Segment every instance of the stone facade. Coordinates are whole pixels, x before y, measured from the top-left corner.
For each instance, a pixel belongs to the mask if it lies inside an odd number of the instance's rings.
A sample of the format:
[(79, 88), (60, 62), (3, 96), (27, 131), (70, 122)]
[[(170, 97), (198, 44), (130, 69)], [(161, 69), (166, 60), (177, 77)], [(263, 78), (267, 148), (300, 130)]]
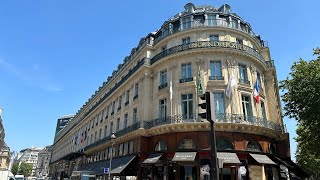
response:
[[(204, 91), (210, 91), (214, 93), (215, 117), (215, 123), (218, 151), (236, 153), (242, 164), (226, 164), (221, 167), (220, 176), (225, 178), (238, 179), (239, 172), (244, 172), (243, 176), (249, 177), (253, 174), (261, 174), (261, 178), (279, 177), (280, 171), (278, 166), (258, 163), (251, 157), (250, 153), (262, 154), (274, 157), (279, 156), (290, 157), (289, 138), (283, 124), (276, 74), (276, 70), (266, 43), (253, 33), (251, 26), (231, 11), (229, 5), (224, 5), (218, 9), (211, 6), (195, 6), (190, 3), (185, 6), (185, 11), (171, 18), (163, 24), (160, 30), (141, 39), (138, 46), (134, 48), (107, 80), (80, 109), (69, 123), (55, 138), (50, 166), (51, 174), (54, 179), (60, 179), (71, 176), (72, 171), (79, 170), (93, 170), (99, 178), (104, 179), (108, 176), (101, 170), (108, 167), (111, 154), (115, 163), (120, 162), (125, 157), (135, 157), (124, 166), (124, 170), (119, 172), (113, 165), (111, 174), (115, 176), (143, 179), (150, 177), (160, 179), (200, 178), (200, 169), (210, 162), (210, 124), (199, 118), (197, 114), (202, 110), (197, 106), (201, 101), (199, 97), (200, 84)], [(183, 163), (172, 161), (175, 153), (181, 151), (198, 152), (193, 162)], [(162, 153), (161, 157), (157, 163), (150, 165), (143, 165), (144, 160), (156, 153)], [(235, 79), (236, 85), (231, 88), (231, 97), (226, 96), (227, 85), (231, 79)], [(254, 87), (257, 82), (260, 99), (257, 103), (253, 95)], [(115, 140), (110, 139), (113, 132), (117, 135)], [(276, 173), (273, 172), (272, 168), (277, 169)]]

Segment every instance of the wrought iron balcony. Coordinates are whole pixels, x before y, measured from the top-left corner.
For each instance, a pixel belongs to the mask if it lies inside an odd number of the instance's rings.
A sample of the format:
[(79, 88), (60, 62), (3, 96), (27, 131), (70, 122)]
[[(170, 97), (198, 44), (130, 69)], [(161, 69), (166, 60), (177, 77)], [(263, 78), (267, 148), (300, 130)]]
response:
[(155, 38), (154, 43), (155, 44), (172, 34), (190, 29), (195, 28), (202, 28), (219, 27), (223, 27), (237, 30), (245, 33), (256, 39), (257, 42), (259, 42), (261, 47), (267, 47), (268, 45), (265, 41), (261, 41), (253, 31), (247, 26), (242, 23), (239, 24), (235, 23), (222, 19), (208, 19), (210, 20), (198, 21), (191, 21), (184, 23), (174, 24), (170, 24), (166, 26), (162, 26), (164, 27), (159, 31), (159, 35)]
[(186, 78), (180, 79), (180, 83), (190, 82), (193, 81), (193, 77), (190, 77)]
[(137, 94), (133, 97), (133, 101), (134, 100), (138, 98), (138, 94)]
[[(190, 123), (205, 123), (205, 120), (199, 118), (197, 114), (185, 114), (181, 115), (177, 115), (154, 119), (149, 121), (140, 121), (133, 124), (115, 133), (116, 136), (119, 137), (137, 130), (141, 128), (145, 129), (149, 129), (163, 125), (177, 124)], [(279, 133), (286, 133), (286, 130), (284, 126), (263, 118), (252, 116), (245, 116), (241, 114), (236, 114), (223, 113), (214, 115), (216, 119), (215, 122), (218, 123), (222, 123), (241, 124), (257, 126), (263, 127), (277, 131)], [(111, 140), (111, 135), (108, 136), (97, 141), (89, 145), (84, 148), (85, 151), (108, 142)]]
[(168, 84), (166, 83), (162, 84), (158, 87), (159, 90), (167, 87)]
[[(279, 124), (277, 124), (269, 120), (254, 116), (244, 116), (240, 114), (230, 114), (227, 113), (223, 114), (216, 114), (215, 117), (216, 118), (215, 122), (218, 123), (225, 123), (244, 124), (258, 126), (264, 127), (267, 128), (272, 129), (280, 133), (284, 133), (284, 128)], [(149, 121), (145, 122), (143, 127), (144, 129), (148, 129), (162, 125), (170, 124), (183, 123), (201, 122), (205, 122), (196, 115), (198, 114), (194, 114), (186, 115), (188, 114), (184, 115), (178, 115), (170, 116), (163, 118), (159, 118)]]
[(258, 51), (248, 46), (234, 42), (228, 41), (199, 41), (195, 42), (187, 43), (172, 47), (163, 51), (156, 55), (151, 59), (150, 58), (150, 63), (151, 65), (163, 58), (173, 54), (185, 51), (197, 49), (205, 49), (203, 48), (213, 49), (218, 48), (229, 49), (243, 52), (253, 56), (257, 58), (259, 61), (267, 66), (267, 62), (269, 62), (270, 61), (266, 61)]
[(211, 76), (210, 75), (209, 80), (224, 80), (224, 77), (222, 76)]
[(245, 84), (250, 85), (250, 81), (246, 79), (239, 79), (239, 83), (241, 84)]

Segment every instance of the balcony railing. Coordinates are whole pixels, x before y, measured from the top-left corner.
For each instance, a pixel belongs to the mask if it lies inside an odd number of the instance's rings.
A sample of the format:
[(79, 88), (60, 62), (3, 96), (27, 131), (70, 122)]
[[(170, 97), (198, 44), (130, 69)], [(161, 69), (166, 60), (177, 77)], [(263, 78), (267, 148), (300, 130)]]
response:
[[(143, 121), (137, 122), (119, 131), (115, 132), (116, 137), (121, 137), (121, 136), (137, 130), (141, 128), (145, 129), (149, 129), (163, 125), (175, 124), (192, 123), (205, 123), (206, 120), (199, 118), (197, 114), (184, 114), (182, 115), (175, 115), (162, 118), (159, 118), (148, 121)], [(279, 133), (285, 133), (286, 131), (284, 127), (276, 123), (266, 119), (254, 116), (246, 116), (239, 114), (220, 113), (222, 114), (215, 114), (215, 123), (243, 124), (263, 127), (277, 131)], [(88, 150), (92, 148), (108, 142), (111, 140), (111, 135), (106, 137), (85, 147), (84, 150)]]
[(189, 78), (184, 78), (180, 79), (180, 83), (190, 82), (193, 81), (193, 77), (187, 77)]
[(250, 85), (250, 81), (246, 79), (239, 79), (239, 83), (241, 84), (245, 84)]
[(224, 77), (222, 76), (211, 76), (210, 75), (209, 80), (224, 80)]
[(199, 41), (195, 42), (187, 43), (172, 47), (161, 52), (153, 57), (150, 61), (151, 65), (163, 58), (173, 54), (185, 51), (197, 49), (201, 49), (208, 48), (208, 49), (217, 48), (231, 49), (241, 51), (251, 55), (255, 57), (262, 63), (266, 65), (267, 65), (267, 63), (260, 53), (256, 50), (248, 46), (234, 42), (228, 41)]
[(166, 88), (168, 84), (166, 83), (162, 83), (164, 84), (159, 85), (158, 89), (160, 90), (161, 89)]
[(172, 24), (161, 29), (160, 35), (157, 36), (154, 41), (154, 45), (160, 41), (170, 35), (179, 32), (187, 30), (193, 28), (202, 28), (207, 27), (205, 28), (216, 27), (224, 27), (237, 30), (245, 33), (248, 34), (259, 42), (261, 47), (266, 47), (268, 46), (267, 42), (261, 40), (257, 38), (257, 35), (248, 27), (240, 23), (240, 25), (228, 21), (224, 19), (208, 19), (210, 20), (198, 21), (190, 21), (185, 23), (179, 24)]

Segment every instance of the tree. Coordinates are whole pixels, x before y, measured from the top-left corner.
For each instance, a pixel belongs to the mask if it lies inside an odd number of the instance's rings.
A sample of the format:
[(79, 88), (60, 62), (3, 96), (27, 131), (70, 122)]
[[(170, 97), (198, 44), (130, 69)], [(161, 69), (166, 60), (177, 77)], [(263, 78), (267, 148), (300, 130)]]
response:
[(18, 163), (14, 163), (12, 167), (11, 171), (15, 176), (17, 174), (18, 170), (19, 163), (18, 165)]
[(19, 172), (25, 176), (30, 176), (33, 168), (32, 164), (25, 163), (21, 163), (20, 166), (19, 170), (21, 170)]
[(11, 170), (14, 175), (19, 174), (21, 174), (25, 176), (30, 176), (32, 171), (32, 164), (30, 164), (22, 162), (22, 164), (21, 162), (19, 167), (19, 163), (14, 163)]
[[(291, 70), (292, 71), (286, 79), (280, 82), (280, 88), (285, 93), (281, 96), (284, 103), (284, 115), (297, 120), (297, 136), (296, 140), (298, 144), (297, 148), (296, 157), (297, 163), (307, 172), (315, 178), (320, 178), (320, 173), (318, 172), (320, 168), (320, 96), (320, 56), (319, 56), (314, 60), (306, 61), (302, 59), (292, 65)], [(319, 49), (317, 47), (314, 51), (314, 55), (320, 55)]]

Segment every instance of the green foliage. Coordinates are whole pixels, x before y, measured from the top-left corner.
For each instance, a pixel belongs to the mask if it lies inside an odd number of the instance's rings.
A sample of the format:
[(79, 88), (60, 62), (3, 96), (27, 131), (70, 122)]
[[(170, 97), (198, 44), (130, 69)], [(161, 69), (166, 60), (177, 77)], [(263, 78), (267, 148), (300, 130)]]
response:
[[(320, 165), (320, 98), (320, 56), (316, 60), (306, 61), (302, 59), (292, 65), (291, 70), (292, 71), (287, 79), (280, 82), (280, 88), (285, 92), (282, 96), (282, 99), (285, 104), (284, 109), (285, 115), (291, 118), (295, 118), (298, 123), (297, 136), (296, 140), (298, 144), (296, 155), (297, 162), (304, 170), (315, 177), (320, 175), (319, 173)], [(320, 55), (319, 49), (318, 47), (314, 51), (314, 55)]]
[(18, 163), (14, 163), (12, 167), (11, 171), (14, 175), (19, 174), (21, 174), (25, 176), (26, 178), (26, 176), (30, 176), (32, 171), (32, 164), (30, 164), (22, 162), (20, 165), (20, 168)]
[(18, 163), (14, 163), (12, 167), (11, 171), (15, 176), (17, 174), (18, 170)]

